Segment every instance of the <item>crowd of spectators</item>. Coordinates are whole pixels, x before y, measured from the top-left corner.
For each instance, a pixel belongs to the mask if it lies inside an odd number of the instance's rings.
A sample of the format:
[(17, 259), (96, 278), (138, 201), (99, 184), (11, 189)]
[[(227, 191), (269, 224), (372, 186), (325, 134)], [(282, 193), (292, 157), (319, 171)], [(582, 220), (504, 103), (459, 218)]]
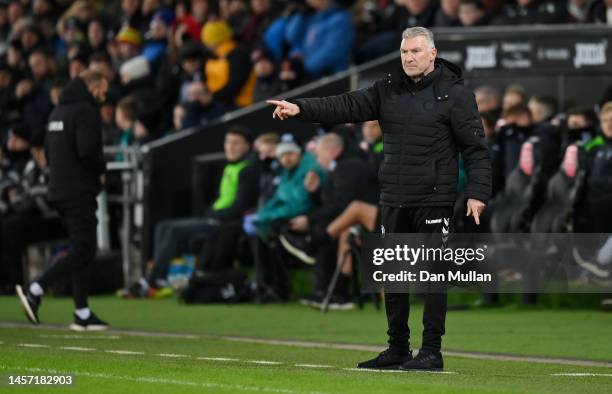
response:
[[(100, 108), (104, 143), (110, 146), (139, 145), (189, 127), (204, 125), (228, 111), (240, 108), (300, 85), (396, 50), (398, 33), (409, 26), (448, 27), (546, 23), (589, 23), (612, 24), (611, 0), (483, 0), (381, 0), (377, 1), (329, 0), (106, 0), (0, 0), (0, 213), (2, 217), (2, 280), (8, 285), (20, 281), (19, 257), (24, 245), (35, 238), (62, 235), (56, 217), (44, 198), (46, 166), (43, 148), (48, 116), (59, 101), (64, 85), (88, 68), (102, 72), (110, 83), (109, 95)], [(293, 252), (322, 269), (314, 288), (320, 293), (327, 284), (330, 269), (342, 254), (335, 239), (346, 240), (346, 222), (356, 222), (373, 229), (374, 216), (358, 217), (349, 213), (370, 212), (365, 205), (355, 210), (354, 202), (375, 205), (375, 180), (370, 188), (362, 185), (380, 164), (382, 145), (379, 126), (375, 123), (347, 125), (312, 143), (283, 140), (273, 133), (255, 140), (251, 132), (234, 130), (234, 144), (244, 143), (246, 151), (231, 160), (234, 182), (243, 174), (260, 177), (260, 201), (229, 198), (243, 187), (228, 181), (221, 185), (219, 198), (207, 216), (206, 227), (227, 225), (227, 234), (244, 233), (252, 239), (255, 260), (268, 261), (276, 249), (295, 244), (295, 232), (306, 236), (308, 246)], [(566, 147), (577, 140), (592, 141), (588, 149), (597, 152), (609, 145), (610, 136), (599, 131), (599, 118), (592, 108), (573, 107), (561, 118), (555, 107), (556, 101), (542, 96), (530, 96), (519, 86), (509, 86), (503, 94), (485, 85), (475, 90), (494, 161), (495, 191), (500, 193), (510, 172), (516, 167), (522, 144), (535, 134), (547, 143), (545, 170), (551, 175), (561, 164)], [(156, 252), (156, 274), (145, 280), (145, 287), (155, 287), (181, 240), (159, 241), (155, 246), (168, 249)], [(593, 173), (609, 174), (609, 169), (598, 160), (609, 156), (593, 154)], [(202, 260), (228, 261), (227, 255), (213, 256), (205, 249)], [(175, 224), (158, 229), (158, 238), (170, 237), (168, 228), (181, 228)], [(286, 292), (272, 291), (267, 296), (283, 298)], [(226, 211), (237, 201), (245, 205), (234, 211)], [(50, 229), (53, 235), (37, 233), (31, 229)], [(219, 212), (234, 212), (229, 217), (219, 217)], [(361, 177), (352, 177), (362, 166)], [(344, 221), (333, 223), (345, 212)], [(603, 125), (607, 109), (600, 116)], [(232, 244), (224, 252), (233, 253)]]

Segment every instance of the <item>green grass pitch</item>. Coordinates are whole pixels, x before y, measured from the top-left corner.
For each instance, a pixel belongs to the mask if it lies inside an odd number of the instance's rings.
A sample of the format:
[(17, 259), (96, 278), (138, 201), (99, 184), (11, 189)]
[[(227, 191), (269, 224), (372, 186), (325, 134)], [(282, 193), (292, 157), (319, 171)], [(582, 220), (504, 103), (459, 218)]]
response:
[[(15, 297), (0, 297), (0, 392), (105, 393), (181, 393), (186, 392), (235, 393), (483, 393), (489, 392), (502, 393), (612, 393), (612, 315), (596, 311), (523, 310), (514, 308), (449, 312), (444, 347), (450, 351), (467, 352), (470, 357), (446, 355), (444, 373), (354, 371), (355, 363), (375, 355), (374, 351), (335, 348), (320, 343), (354, 344), (384, 347), (385, 314), (368, 306), (365, 310), (323, 314), (294, 304), (257, 306), (251, 305), (178, 306), (173, 299), (154, 301), (126, 301), (108, 297), (93, 298), (90, 305), (100, 316), (113, 324), (114, 331), (98, 333), (73, 333), (64, 328), (71, 320), (71, 300), (45, 298), (40, 317), (48, 326), (34, 328), (17, 326), (25, 321)], [(74, 376), (75, 385), (64, 387), (12, 387), (7, 384), (8, 375), (70, 374)], [(508, 361), (503, 359), (483, 359), (474, 351), (507, 355), (563, 358), (564, 365), (554, 360), (536, 362), (529, 358)], [(418, 348), (421, 307), (417, 305), (411, 317), (414, 347)], [(574, 360), (597, 360), (592, 366)], [(281, 340), (294, 342), (270, 343), (265, 340)], [(308, 345), (317, 342), (317, 348)]]

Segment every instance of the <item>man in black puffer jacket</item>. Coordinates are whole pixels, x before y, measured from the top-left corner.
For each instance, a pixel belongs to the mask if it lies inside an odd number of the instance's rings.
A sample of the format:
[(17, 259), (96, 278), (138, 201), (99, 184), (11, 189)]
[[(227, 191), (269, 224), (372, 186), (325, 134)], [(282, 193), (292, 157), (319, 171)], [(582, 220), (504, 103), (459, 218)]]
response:
[(89, 276), (89, 268), (95, 256), (97, 246), (96, 233), (97, 220), (96, 215), (97, 204), (96, 197), (102, 188), (103, 176), (106, 167), (103, 155), (100, 112), (97, 104), (105, 101), (108, 83), (103, 74), (96, 71), (87, 70), (71, 81), (61, 93), (59, 105), (51, 114), (49, 118), (45, 147), (50, 173), (48, 197), (58, 211), (68, 233), (69, 249), (38, 279), (25, 288), (17, 286), (16, 291), (30, 321), (35, 324), (39, 324), (38, 313), (42, 295), (57, 281), (70, 276), (72, 280), (75, 309), (74, 321), (70, 328), (77, 331), (105, 329), (109, 326), (89, 310), (87, 299)]
[[(384, 157), (379, 173), (381, 184), (381, 231), (393, 233), (440, 233), (448, 231), (452, 208), (457, 196), (458, 156), (460, 151), (469, 177), (465, 188), (467, 215), (473, 215), (476, 224), (491, 194), (491, 164), (484, 138), (484, 133), (473, 93), (464, 87), (460, 68), (442, 59), (437, 59), (432, 33), (424, 28), (407, 28), (402, 35), (401, 52), (402, 68), (375, 83), (371, 87), (331, 97), (298, 99), (293, 102), (269, 100), (276, 107), (273, 116), (282, 120), (292, 115), (307, 121), (329, 123), (361, 122), (378, 119), (383, 131)], [(359, 364), (361, 368), (442, 369), (441, 338), (444, 333), (447, 297), (444, 292), (430, 292), (425, 298), (423, 342), (420, 353), (413, 359), (409, 344), (409, 330), (407, 325), (409, 310), (409, 298), (407, 294), (384, 294), (388, 324), (389, 348), (377, 357)]]

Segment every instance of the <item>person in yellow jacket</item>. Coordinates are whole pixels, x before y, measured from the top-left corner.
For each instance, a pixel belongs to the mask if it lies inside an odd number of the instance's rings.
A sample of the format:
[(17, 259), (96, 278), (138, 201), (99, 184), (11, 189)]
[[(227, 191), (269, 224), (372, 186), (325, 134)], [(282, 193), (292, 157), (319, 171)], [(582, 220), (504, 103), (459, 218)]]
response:
[(256, 80), (252, 67), (249, 51), (234, 41), (232, 37), (232, 31), (226, 21), (210, 21), (204, 24), (201, 31), (201, 41), (213, 55), (205, 62), (204, 71), (207, 89), (212, 95), (211, 99), (226, 104), (229, 108), (236, 107), (243, 107), (251, 104)]

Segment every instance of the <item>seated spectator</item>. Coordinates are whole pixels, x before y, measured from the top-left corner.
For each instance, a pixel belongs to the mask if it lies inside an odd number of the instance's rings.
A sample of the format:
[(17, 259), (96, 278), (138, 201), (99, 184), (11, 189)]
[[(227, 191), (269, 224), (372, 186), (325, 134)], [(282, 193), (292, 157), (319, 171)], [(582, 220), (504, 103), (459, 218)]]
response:
[(197, 81), (190, 84), (187, 94), (187, 99), (184, 103), (186, 110), (183, 126), (187, 128), (195, 127), (206, 124), (224, 114), (227, 107), (223, 104), (213, 100), (213, 96), (207, 89), (204, 83), (200, 81)]
[(139, 30), (132, 27), (125, 27), (115, 36), (114, 46), (111, 47), (111, 54), (116, 64), (121, 64), (139, 55), (141, 51), (143, 40)]
[(567, 5), (568, 18), (568, 22), (573, 23), (588, 23), (589, 11), (592, 1), (588, 0), (568, 0)]
[[(260, 171), (260, 193), (257, 206), (259, 208), (268, 200), (272, 197), (276, 190), (279, 182), (279, 176), (282, 169), (281, 165), (277, 159), (276, 149), (280, 141), (280, 137), (277, 133), (271, 132), (261, 134), (257, 137), (254, 143), (254, 149), (258, 156)], [(293, 138), (290, 134), (288, 137)]]
[[(25, 247), (30, 243), (42, 240), (59, 238), (65, 236), (65, 231), (62, 224), (47, 198), (48, 168), (42, 147), (31, 147), (32, 155), (15, 181), (15, 186), (12, 190), (10, 209), (0, 220), (0, 248), (1, 252), (0, 269), (0, 293), (13, 293), (14, 286), (23, 282), (22, 273), (22, 258)], [(28, 132), (23, 125), (16, 127), (16, 135), (20, 135), (19, 141), (10, 142), (9, 146), (14, 147), (15, 143), (25, 147), (27, 143)]]
[(275, 0), (250, 0), (250, 11), (240, 32), (240, 34), (237, 38), (240, 42), (246, 45), (251, 46), (259, 42), (267, 28), (277, 16), (279, 10), (277, 9)]
[(527, 105), (527, 95), (524, 88), (521, 85), (511, 84), (506, 87), (502, 100), (502, 111), (508, 111), (511, 107), (524, 104)]
[(494, 125), (501, 113), (501, 106), (499, 92), (494, 87), (486, 85), (477, 87), (474, 91), (475, 97), (479, 112), (482, 115), (484, 115), (493, 120)]
[[(132, 145), (135, 139), (134, 132), (134, 128), (140, 108), (138, 101), (133, 96), (127, 96), (120, 100), (117, 104), (115, 112), (115, 122), (121, 133), (118, 140), (112, 144), (122, 147), (128, 147)], [(115, 159), (122, 162), (123, 158), (122, 155), (120, 155)]]
[(161, 63), (164, 55), (165, 56), (168, 43), (167, 40), (168, 32), (173, 21), (173, 16), (168, 10), (159, 10), (153, 14), (146, 37), (142, 53), (142, 55), (149, 63), (154, 70), (157, 70)]
[(384, 25), (384, 30), (373, 37), (364, 42), (357, 51), (356, 56), (357, 63), (361, 63), (387, 54), (397, 50), (397, 42), (398, 38), (406, 28), (415, 26), (430, 27), (434, 26), (438, 3), (432, 0), (394, 0), (395, 6), (389, 10), (389, 18)]
[[(327, 226), (355, 200), (365, 201), (376, 205), (378, 198), (378, 188), (371, 186), (378, 184), (376, 174), (367, 162), (356, 157), (351, 157), (345, 152), (342, 137), (331, 132), (317, 139), (316, 151), (317, 161), (322, 168), (327, 171), (327, 178), (323, 183), (317, 173), (309, 172), (305, 179), (305, 186), (317, 203), (317, 207), (306, 215), (297, 216), (290, 221), (290, 232), (286, 231), (278, 238), (287, 251), (306, 263), (315, 264), (313, 293), (301, 301), (308, 305), (318, 305), (322, 300), (336, 265), (337, 255), (337, 243), (327, 235)], [(343, 308), (351, 308), (348, 293), (349, 277), (341, 275), (336, 288), (337, 292), (333, 298), (334, 307)]]
[(368, 121), (363, 123), (362, 128), (362, 141), (359, 146), (367, 153), (368, 161), (377, 172), (383, 159), (383, 147), (382, 130), (378, 121)]
[(596, 114), (592, 107), (588, 106), (578, 106), (570, 108), (567, 112), (566, 130), (563, 136), (562, 150), (564, 151), (570, 144), (577, 142), (587, 143), (595, 138), (597, 134), (597, 129), (598, 119)]
[(211, 96), (211, 100), (226, 106), (228, 110), (237, 107), (243, 107), (252, 103), (253, 91), (255, 84), (255, 76), (252, 70), (249, 53), (245, 48), (235, 42), (232, 38), (232, 31), (225, 21), (209, 21), (202, 27), (202, 42), (214, 56), (205, 61), (204, 71), (207, 90)]
[(434, 26), (439, 27), (452, 27), (460, 25), (459, 16), (459, 8), (462, 1), (460, 0), (440, 0), (440, 8), (436, 12), (434, 19)]
[(556, 102), (552, 98), (544, 96), (532, 96), (528, 102), (528, 106), (532, 114), (533, 119), (534, 123), (550, 122), (556, 113)]
[(612, 15), (611, 17), (612, 9), (612, 1), (608, 0), (595, 0), (591, 2), (590, 7), (587, 18), (588, 22), (593, 23), (608, 25), (608, 26), (612, 25)]
[(503, 125), (498, 132), (498, 141), (499, 146), (501, 167), (504, 178), (508, 176), (517, 165), (521, 147), (533, 134), (533, 120), (531, 112), (525, 104), (518, 104), (505, 110), (501, 119)]
[(488, 25), (490, 23), (490, 19), (486, 11), (484, 3), (480, 0), (462, 0), (459, 6), (458, 17), (459, 17), (460, 25), (466, 27), (472, 27)]
[(554, 0), (517, 0), (516, 4), (512, 3), (506, 5), (501, 14), (493, 23), (500, 25), (521, 25), (544, 24), (550, 24), (567, 23), (568, 19), (566, 4), (564, 1)]
[(97, 17), (89, 21), (87, 29), (87, 40), (92, 52), (106, 52), (107, 40), (107, 26), (103, 18)]
[(249, 129), (239, 126), (233, 126), (226, 133), (224, 145), (224, 150), (228, 163), (224, 168), (217, 198), (204, 216), (179, 219), (164, 220), (155, 226), (154, 249), (152, 267), (147, 276), (142, 279), (128, 290), (126, 296), (148, 296), (152, 290), (166, 286), (166, 275), (171, 260), (180, 253), (180, 248), (184, 248), (192, 237), (202, 233), (209, 234), (212, 240), (221, 224), (230, 222), (239, 221), (248, 210), (255, 206), (258, 193), (258, 177), (257, 170), (248, 157), (252, 142), (252, 135)]
[[(304, 187), (304, 179), (309, 172), (314, 171), (319, 177), (323, 177), (323, 173), (314, 156), (307, 152), (303, 153), (300, 147), (294, 141), (286, 141), (278, 144), (276, 148), (276, 156), (283, 169), (276, 191), (255, 214), (245, 218), (245, 226), (251, 230), (256, 228), (258, 234), (265, 239), (269, 236), (269, 228), (272, 222), (291, 218), (308, 213), (312, 207), (312, 203), (309, 193)], [(254, 224), (253, 228), (248, 222)]]
[[(308, 16), (300, 14), (297, 21), (297, 26), (286, 34), (293, 34), (291, 41), (292, 45), (289, 57), (300, 59), (306, 74), (312, 77), (318, 77), (335, 73), (347, 69), (350, 63), (350, 55), (352, 50), (354, 38), (354, 29), (350, 12), (337, 6), (333, 0), (306, 0), (307, 4), (315, 10), (314, 14)], [(292, 71), (299, 72), (300, 65), (295, 62), (290, 62)]]

